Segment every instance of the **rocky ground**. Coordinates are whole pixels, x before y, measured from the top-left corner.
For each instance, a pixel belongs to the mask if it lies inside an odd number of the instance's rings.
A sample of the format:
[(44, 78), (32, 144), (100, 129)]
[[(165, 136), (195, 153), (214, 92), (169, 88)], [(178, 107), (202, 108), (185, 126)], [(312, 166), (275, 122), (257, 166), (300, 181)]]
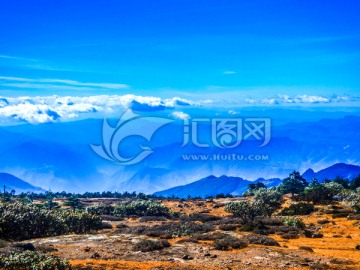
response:
[[(173, 226), (170, 220), (140, 222), (136, 217), (122, 220), (106, 221), (108, 228), (86, 235), (68, 235), (24, 241), (32, 243), (37, 250), (45, 250), (70, 261), (74, 269), (360, 269), (360, 251), (355, 248), (360, 242), (360, 221), (344, 217), (334, 218), (327, 206), (322, 206), (320, 210), (308, 216), (301, 216), (306, 225), (318, 234), (319, 238), (306, 237), (302, 231), (296, 239), (284, 239), (279, 233), (271, 234), (266, 236), (278, 241), (279, 246), (270, 246), (259, 244), (250, 244), (245, 248), (225, 250), (215, 250), (213, 240), (200, 240), (196, 242), (184, 242), (180, 240), (190, 237), (180, 237), (168, 239), (170, 246), (163, 249), (149, 252), (134, 251), (134, 244), (146, 239), (158, 240), (160, 238), (143, 235), (126, 233), (123, 228), (136, 228), (142, 226), (148, 227), (156, 225)], [(200, 212), (224, 218), (230, 215), (224, 211), (224, 205), (229, 199), (220, 199), (213, 202), (197, 201), (188, 201), (181, 203), (174, 201), (162, 202), (174, 210), (186, 214), (194, 212)], [(233, 231), (221, 231), (217, 227), (215, 231), (207, 232), (211, 235), (218, 233), (227, 234), (241, 239), (254, 233), (241, 231), (237, 229)]]

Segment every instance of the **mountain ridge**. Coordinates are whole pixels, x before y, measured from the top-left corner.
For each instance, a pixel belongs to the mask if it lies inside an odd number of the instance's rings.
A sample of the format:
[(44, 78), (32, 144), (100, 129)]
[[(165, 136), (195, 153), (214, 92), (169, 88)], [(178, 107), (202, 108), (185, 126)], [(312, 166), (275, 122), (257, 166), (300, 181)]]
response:
[[(240, 177), (228, 176), (223, 175), (219, 177), (212, 175), (209, 176), (188, 184), (174, 187), (153, 193), (154, 195), (168, 197), (174, 196), (179, 198), (196, 197), (217, 196), (215, 195), (222, 194), (241, 195), (248, 189), (248, 185), (254, 183), (262, 182), (268, 187), (278, 186), (283, 181), (279, 178), (269, 178), (271, 179), (259, 178), (254, 181), (246, 180)], [(338, 176), (351, 180), (360, 173), (360, 166), (342, 163), (337, 163), (316, 172), (311, 168), (305, 171), (302, 175), (308, 182), (314, 178), (317, 178), (321, 183), (326, 179), (333, 179)]]

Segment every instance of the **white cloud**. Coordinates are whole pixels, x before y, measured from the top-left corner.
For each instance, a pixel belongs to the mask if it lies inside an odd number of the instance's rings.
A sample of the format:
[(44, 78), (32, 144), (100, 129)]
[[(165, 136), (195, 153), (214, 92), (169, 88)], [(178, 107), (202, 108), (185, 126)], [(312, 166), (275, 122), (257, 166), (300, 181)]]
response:
[(183, 120), (188, 120), (190, 117), (191, 116), (183, 112), (179, 111), (176, 111), (171, 114), (171, 115), (176, 118)]
[[(169, 110), (174, 111), (170, 116), (181, 119), (187, 119), (191, 116), (181, 111), (187, 108), (211, 107), (222, 108), (227, 108), (228, 113), (235, 115), (239, 113), (236, 109), (244, 105), (258, 106), (265, 105), (275, 106), (282, 105), (299, 105), (309, 106), (312, 104), (331, 104), (335, 105), (344, 104), (358, 104), (360, 99), (356, 97), (343, 96), (299, 95), (294, 96), (284, 95), (278, 95), (274, 97), (260, 98), (227, 98), (215, 101), (187, 99), (177, 97), (167, 98), (166, 99), (154, 96), (140, 96), (129, 94), (125, 95), (97, 95), (81, 97), (77, 96), (45, 96), (31, 97), (23, 96), (10, 98), (0, 97), (0, 123), (8, 122), (12, 123), (17, 121), (33, 123), (40, 123), (62, 121), (66, 121), (77, 118), (113, 116), (129, 108), (137, 112), (147, 112)], [(74, 83), (74, 81), (67, 81), (68, 85), (63, 85), (63, 87), (71, 87), (70, 83)]]
[[(210, 104), (208, 100), (204, 101), (194, 101), (185, 99), (181, 99), (177, 97), (166, 99), (162, 99), (158, 97), (146, 96), (137, 96), (128, 94), (123, 96), (115, 95), (101, 95), (84, 97), (70, 96), (61, 97), (57, 96), (31, 97), (0, 98), (0, 120), (17, 121), (22, 121), (32, 123), (38, 123), (53, 122), (62, 120), (64, 121), (78, 117), (82, 114), (87, 113), (95, 113), (110, 114), (122, 111), (128, 108), (138, 111), (144, 111), (171, 110), (185, 106), (202, 106)], [(186, 117), (185, 113), (177, 112), (172, 116), (177, 117)]]
[[(262, 104), (267, 104), (271, 105), (280, 104), (311, 104), (330, 103), (347, 102), (351, 101), (355, 101), (356, 98), (351, 98), (347, 96), (334, 96), (330, 97), (314, 95), (297, 95), (293, 97), (286, 95), (279, 94), (277, 97), (271, 98), (263, 98), (261, 101)], [(252, 105), (254, 103), (253, 99), (252, 101)]]

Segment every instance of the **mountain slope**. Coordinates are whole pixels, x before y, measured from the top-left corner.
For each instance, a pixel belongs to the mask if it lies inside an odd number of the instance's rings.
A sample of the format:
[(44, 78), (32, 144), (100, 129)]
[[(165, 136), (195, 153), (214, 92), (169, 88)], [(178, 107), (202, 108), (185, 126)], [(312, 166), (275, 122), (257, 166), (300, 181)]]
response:
[(15, 190), (16, 194), (22, 193), (31, 192), (38, 193), (45, 192), (45, 190), (41, 188), (30, 184), (10, 174), (6, 173), (0, 173), (0, 179), (1, 191), (2, 191), (5, 184), (6, 191), (9, 192), (12, 190)]
[(279, 179), (270, 179), (272, 180), (259, 179), (255, 181), (249, 181), (239, 177), (230, 177), (225, 175), (218, 177), (212, 175), (189, 184), (172, 188), (162, 191), (154, 193), (154, 195), (167, 197), (176, 196), (180, 198), (186, 198), (190, 195), (192, 197), (198, 197), (215, 196), (218, 194), (224, 194), (241, 195), (247, 190), (250, 183), (256, 183), (262, 180), (266, 181), (269, 187), (278, 185), (282, 181)]
[(342, 178), (351, 180), (355, 177), (360, 173), (360, 166), (353, 165), (342, 163), (338, 163), (317, 172), (315, 172), (311, 169), (308, 169), (302, 176), (308, 181), (312, 180), (314, 178), (318, 179), (319, 182), (323, 182), (326, 178), (331, 180), (338, 176), (342, 177)]

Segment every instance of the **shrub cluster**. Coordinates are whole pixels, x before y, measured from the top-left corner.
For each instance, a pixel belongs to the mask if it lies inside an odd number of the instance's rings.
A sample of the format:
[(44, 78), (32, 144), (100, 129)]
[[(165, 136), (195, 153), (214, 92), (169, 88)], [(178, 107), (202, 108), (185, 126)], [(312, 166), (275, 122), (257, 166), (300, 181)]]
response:
[(69, 233), (84, 233), (92, 230), (97, 229), (101, 226), (101, 220), (99, 216), (93, 215), (86, 212), (76, 212), (61, 210), (57, 210), (53, 211), (42, 208), (40, 208), (33, 204), (25, 204), (16, 202), (18, 203), (7, 203), (0, 205), (0, 238), (6, 239), (19, 240), (30, 239), (40, 237), (54, 236)]
[(244, 240), (248, 243), (251, 244), (257, 244), (267, 246), (280, 246), (280, 244), (274, 239), (266, 236), (260, 235), (249, 234), (249, 235), (244, 236), (243, 239)]
[(156, 250), (160, 250), (167, 247), (170, 247), (170, 243), (166, 240), (162, 240), (144, 240), (139, 242), (134, 245), (133, 250), (135, 251), (148, 252)]
[(315, 211), (315, 209), (314, 205), (306, 203), (296, 203), (298, 204), (293, 204), (283, 209), (280, 214), (284, 216), (301, 215), (307, 215)]
[(270, 189), (260, 188), (254, 192), (254, 200), (250, 201), (231, 202), (225, 206), (225, 211), (232, 213), (234, 216), (239, 217), (242, 221), (242, 223), (248, 223), (254, 221), (256, 217), (260, 216), (261, 217), (271, 216), (275, 210), (281, 206), (282, 195), (277, 190), (272, 188)]
[(299, 218), (293, 218), (289, 217), (284, 220), (284, 225), (289, 226), (296, 227), (294, 228), (300, 229), (304, 229), (305, 227), (305, 225), (303, 221)]
[(215, 230), (214, 229), (214, 226), (207, 224), (200, 224), (193, 222), (170, 222), (160, 225), (156, 225), (151, 227), (141, 226), (135, 226), (124, 228), (120, 228), (120, 233), (131, 234), (138, 234), (146, 235), (151, 237), (172, 238), (182, 236), (187, 236), (192, 235), (198, 233), (203, 233)]
[(241, 249), (247, 247), (247, 242), (241, 239), (236, 238), (231, 236), (225, 236), (224, 238), (218, 239), (214, 241), (214, 248), (218, 250), (229, 250), (230, 248), (235, 249)]
[(98, 205), (93, 205), (86, 207), (86, 211), (91, 214), (98, 215), (113, 215), (114, 207), (114, 206), (106, 204), (96, 204)]
[(25, 251), (23, 252), (19, 252), (11, 254), (8, 256), (4, 256), (0, 255), (0, 269), (23, 270), (67, 270), (71, 269), (69, 262), (61, 259), (55, 256), (50, 254), (46, 254), (34, 251)]
[(169, 208), (160, 203), (156, 201), (150, 200), (138, 200), (134, 201), (125, 203), (121, 203), (115, 206), (113, 212), (115, 216), (123, 217), (132, 216), (130, 215), (143, 216), (170, 216), (170, 212)]

